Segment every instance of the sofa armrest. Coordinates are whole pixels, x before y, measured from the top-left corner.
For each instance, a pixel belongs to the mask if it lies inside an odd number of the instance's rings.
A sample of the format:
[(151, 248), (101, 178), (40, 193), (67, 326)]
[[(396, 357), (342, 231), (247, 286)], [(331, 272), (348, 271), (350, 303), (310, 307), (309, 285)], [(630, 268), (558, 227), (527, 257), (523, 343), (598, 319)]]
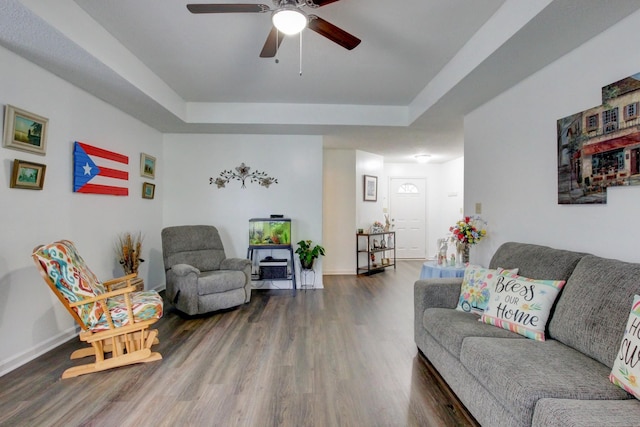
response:
[(414, 327), (416, 332), (422, 327), (422, 320), (424, 311), (429, 308), (455, 308), (459, 300), (462, 278), (457, 277), (453, 278), (436, 278), (419, 280), (414, 283)]
[(191, 273), (195, 273), (197, 275), (201, 274), (200, 270), (190, 265), (186, 264), (175, 264), (170, 269), (176, 276), (183, 277)]
[(249, 265), (251, 265), (251, 261), (249, 259), (237, 258), (227, 258), (221, 261), (220, 268), (222, 270), (226, 270), (243, 271)]
[(455, 278), (441, 278), (425, 279), (416, 281), (414, 285), (414, 299), (417, 307), (421, 307), (422, 309), (438, 307), (441, 308), (455, 308), (458, 302), (462, 282), (462, 278), (457, 277)]

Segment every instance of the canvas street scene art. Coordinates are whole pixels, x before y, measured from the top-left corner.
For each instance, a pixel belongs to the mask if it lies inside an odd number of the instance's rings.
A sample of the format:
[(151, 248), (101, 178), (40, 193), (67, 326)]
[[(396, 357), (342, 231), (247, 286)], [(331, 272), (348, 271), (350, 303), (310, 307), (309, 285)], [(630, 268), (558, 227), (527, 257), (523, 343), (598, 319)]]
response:
[(602, 105), (568, 116), (557, 121), (558, 169), (558, 204), (605, 204), (607, 199), (607, 187), (640, 185), (640, 72), (602, 88)]

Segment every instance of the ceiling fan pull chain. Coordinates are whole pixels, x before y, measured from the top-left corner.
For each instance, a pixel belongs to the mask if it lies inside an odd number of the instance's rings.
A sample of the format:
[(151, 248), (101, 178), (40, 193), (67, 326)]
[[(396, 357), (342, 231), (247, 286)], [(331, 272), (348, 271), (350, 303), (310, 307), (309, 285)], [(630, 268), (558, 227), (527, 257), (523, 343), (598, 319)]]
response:
[(301, 30), (299, 37), (300, 37), (299, 46), (299, 74), (301, 77), (303, 73), (302, 68), (302, 32)]
[(278, 64), (279, 62), (279, 57), (278, 59), (279, 51), (279, 36), (280, 32), (276, 30), (276, 34), (275, 41), (276, 44), (275, 49), (275, 63)]

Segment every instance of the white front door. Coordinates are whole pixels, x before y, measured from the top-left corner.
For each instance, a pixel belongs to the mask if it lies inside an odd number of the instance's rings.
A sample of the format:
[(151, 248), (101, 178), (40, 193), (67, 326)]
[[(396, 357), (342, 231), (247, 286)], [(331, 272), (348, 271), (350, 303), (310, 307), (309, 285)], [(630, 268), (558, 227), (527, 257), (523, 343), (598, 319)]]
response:
[(422, 259), (426, 257), (426, 178), (391, 178), (389, 190), (390, 198), (390, 217), (396, 233), (396, 257), (407, 259)]

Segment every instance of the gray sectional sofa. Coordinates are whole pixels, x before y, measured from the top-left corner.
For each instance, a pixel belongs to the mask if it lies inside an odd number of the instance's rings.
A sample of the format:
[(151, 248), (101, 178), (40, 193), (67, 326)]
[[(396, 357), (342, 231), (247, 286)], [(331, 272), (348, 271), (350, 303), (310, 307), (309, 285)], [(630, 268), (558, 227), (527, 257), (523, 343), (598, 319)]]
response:
[(484, 426), (640, 426), (640, 402), (607, 379), (617, 354), (635, 294), (640, 294), (640, 264), (628, 263), (581, 253), (528, 244), (511, 242), (501, 245), (492, 258), (489, 268), (518, 268), (521, 276), (536, 279), (567, 280), (559, 295), (547, 323), (546, 341), (536, 341), (507, 330), (479, 322), (477, 315), (455, 310), (460, 293), (461, 278), (419, 280), (414, 284), (415, 341), (421, 353), (432, 365), (478, 422)]

